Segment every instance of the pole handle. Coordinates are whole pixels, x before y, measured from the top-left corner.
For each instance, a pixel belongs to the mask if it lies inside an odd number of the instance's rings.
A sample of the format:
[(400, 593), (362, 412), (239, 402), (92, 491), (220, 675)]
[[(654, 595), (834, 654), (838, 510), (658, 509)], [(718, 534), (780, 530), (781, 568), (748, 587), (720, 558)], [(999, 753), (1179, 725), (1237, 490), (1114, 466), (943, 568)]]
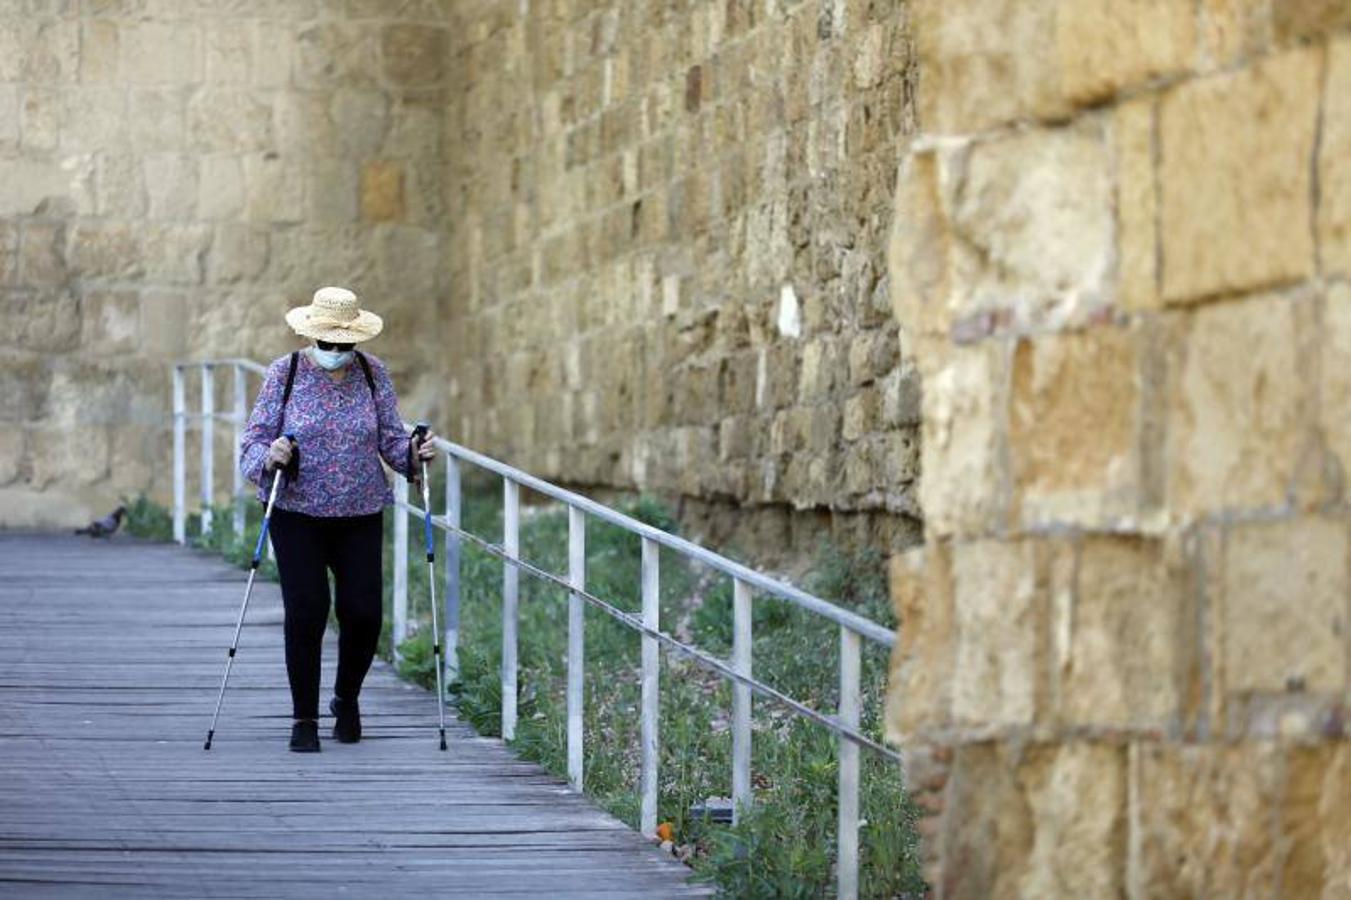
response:
[[(420, 467), (423, 498), (425, 550), (428, 562), (434, 561), (434, 544), (430, 505), (430, 494), (426, 462), (419, 458), (418, 463)], [(424, 421), (420, 421), (415, 425), (409, 441), (418, 443), (420, 451), (421, 444), (430, 430), (430, 424)]]

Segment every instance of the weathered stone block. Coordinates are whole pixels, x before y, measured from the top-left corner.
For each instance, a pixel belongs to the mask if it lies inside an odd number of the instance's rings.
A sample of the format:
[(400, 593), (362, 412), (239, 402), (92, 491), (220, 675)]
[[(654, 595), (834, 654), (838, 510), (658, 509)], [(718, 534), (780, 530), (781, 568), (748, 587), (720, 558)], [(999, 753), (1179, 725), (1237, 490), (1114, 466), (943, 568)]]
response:
[[(360, 159), (375, 156), (384, 142), (389, 129), (390, 115), (390, 102), (387, 95), (379, 91), (343, 89), (335, 92), (329, 106), (329, 112), (334, 128), (334, 144), (345, 157)], [(323, 148), (322, 152), (331, 153), (332, 148)]]
[(82, 298), (82, 325), (81, 344), (83, 353), (98, 356), (134, 351), (138, 345), (140, 326), (140, 299), (137, 291), (129, 290), (110, 289), (88, 291)]
[(81, 312), (76, 298), (68, 292), (48, 290), (29, 293), (7, 292), (0, 294), (0, 310), (13, 325), (7, 342), (27, 351), (49, 352), (74, 350), (80, 332)]
[(948, 161), (935, 150), (907, 155), (900, 164), (888, 258), (892, 304), (903, 333), (935, 336), (947, 334), (951, 320), (949, 295), (953, 288), (951, 227), (948, 218), (945, 199), (948, 189)]
[(81, 221), (76, 227), (71, 244), (71, 256), (73, 267), (85, 278), (111, 278), (130, 279), (140, 276), (143, 272), (141, 229), (137, 226), (116, 222)]
[(259, 156), (246, 156), (243, 160), (244, 177), (247, 188), (246, 218), (255, 222), (294, 223), (304, 220), (304, 198), (305, 182), (303, 165), (297, 161), (286, 160), (273, 153)]
[(203, 264), (211, 239), (211, 228), (205, 225), (156, 225), (143, 226), (143, 252), (146, 278), (153, 283), (168, 285), (201, 285), (203, 278)]
[(1139, 897), (1242, 897), (1275, 896), (1280, 852), (1274, 831), (1280, 799), (1281, 768), (1278, 749), (1272, 744), (1240, 744), (1232, 747), (1142, 743), (1132, 746), (1130, 766), (1133, 841), (1139, 847), (1131, 862), (1130, 882)]
[(1320, 50), (1300, 49), (1258, 61), (1244, 71), (1192, 81), (1163, 96), (1160, 114), (1160, 208), (1163, 294), (1166, 302), (1187, 302), (1218, 294), (1257, 289), (1309, 275), (1314, 267), (1314, 248), (1310, 228), (1311, 166), (1319, 96)]
[(21, 249), (19, 255), (19, 280), (23, 285), (31, 287), (59, 287), (65, 284), (69, 277), (66, 246), (67, 230), (65, 224), (36, 222), (30, 221), (24, 225)]
[(1351, 285), (1340, 282), (1328, 286), (1321, 333), (1322, 347), (1320, 401), (1320, 422), (1329, 450), (1335, 455), (1344, 476), (1351, 471)]
[(52, 18), (25, 23), (18, 29), (21, 45), (18, 59), (22, 60), (19, 80), (29, 83), (67, 83), (76, 81), (80, 39), (79, 26), (76, 20), (65, 18)]
[(1325, 272), (1351, 277), (1351, 36), (1329, 42), (1326, 81), (1323, 100), (1321, 139), (1318, 151), (1318, 172), (1319, 188), (1317, 222), (1320, 259)]
[(1181, 677), (1189, 648), (1185, 626), (1191, 621), (1181, 584), (1170, 568), (1162, 542), (1153, 539), (1097, 537), (1086, 539), (1080, 549), (1072, 597), (1054, 597), (1051, 633), (1066, 646), (1057, 647), (1060, 666), (1060, 713), (1063, 725), (1147, 729), (1161, 732), (1180, 714)]
[(1290, 847), (1280, 879), (1283, 895), (1328, 899), (1346, 895), (1351, 889), (1351, 818), (1345, 815), (1346, 804), (1351, 800), (1351, 750), (1345, 742), (1292, 748), (1287, 755), (1287, 788), (1281, 826), (1282, 837)]
[(1055, 37), (1066, 98), (1074, 104), (1092, 103), (1108, 97), (1123, 88), (1186, 70), (1194, 57), (1196, 11), (1191, 0), (1062, 0), (1057, 5)]
[(1137, 333), (1121, 328), (1096, 328), (1089, 331), (1046, 336), (1019, 342), (1014, 354), (1009, 415), (1009, 452), (1021, 518), (1028, 523), (1067, 522), (1095, 526), (1130, 517), (1139, 510), (1140, 466), (1140, 364)]
[(952, 673), (956, 650), (954, 599), (951, 565), (951, 545), (945, 542), (933, 542), (892, 557), (889, 570), (890, 594), (898, 625), (898, 640), (892, 651), (886, 710), (887, 740), (904, 744), (930, 730), (942, 728), (950, 721)]
[(1315, 38), (1351, 26), (1351, 7), (1341, 0), (1282, 0), (1271, 4), (1272, 22), (1276, 40), (1287, 41), (1304, 38)]
[[(1009, 317), (1014, 328), (1038, 329), (1054, 323), (1078, 322), (1109, 302), (1109, 278), (1114, 260), (1113, 205), (1108, 143), (1098, 122), (1072, 128), (1022, 133), (972, 147), (952, 217), (955, 229), (963, 238), (956, 268), (965, 276), (956, 283), (952, 302), (957, 340), (968, 340), (965, 330), (992, 310)], [(969, 339), (977, 339), (987, 326), (982, 326)]]
[(93, 485), (109, 477), (109, 436), (107, 428), (87, 426), (81, 429), (79, 441), (72, 440), (68, 428), (48, 427), (30, 429), (27, 434), (32, 488), (42, 491), (57, 483), (81, 486)]
[(117, 150), (125, 145), (127, 131), (126, 92), (119, 86), (78, 86), (64, 91), (64, 112), (62, 116), (61, 144), (64, 149), (107, 152)]
[(27, 466), (26, 451), (26, 433), (22, 428), (12, 427), (0, 428), (0, 486), (11, 484), (18, 479)]
[(294, 55), (293, 76), (296, 86), (303, 88), (328, 88), (342, 86), (368, 86), (374, 83), (377, 68), (374, 32), (366, 26), (348, 22), (327, 22), (309, 26), (296, 33), (294, 40)]
[(187, 220), (195, 217), (198, 192), (198, 164), (196, 158), (178, 154), (152, 154), (144, 157), (145, 184), (147, 189), (149, 216), (154, 219), (167, 220)]
[(120, 76), (119, 61), (119, 35), (118, 24), (112, 21), (95, 19), (84, 22), (82, 27), (79, 68), (81, 82), (116, 82)]
[(20, 110), (20, 132), (22, 146), (27, 150), (52, 151), (59, 147), (63, 102), (60, 91), (57, 87), (30, 86), (25, 87), (22, 96), (22, 106)]
[(1181, 348), (1169, 389), (1168, 505), (1180, 515), (1198, 515), (1230, 509), (1251, 509), (1284, 505), (1306, 430), (1307, 400), (1301, 369), (1296, 323), (1297, 309), (1307, 306), (1304, 300), (1283, 296), (1266, 296), (1235, 303), (1204, 307), (1190, 317), (1181, 317), (1173, 321)]
[(1217, 627), (1222, 628), (1224, 672), (1217, 685), (1227, 692), (1306, 690), (1314, 692), (1339, 692), (1345, 690), (1347, 673), (1348, 593), (1351, 589), (1346, 563), (1349, 548), (1347, 526), (1340, 522), (1312, 518), (1289, 521), (1236, 525), (1228, 532), (1221, 577), (1222, 609)]
[(17, 224), (0, 218), (0, 286), (9, 287), (15, 286), (18, 281), (20, 242), (20, 230)]
[(200, 31), (194, 24), (173, 24), (150, 21), (142, 21), (128, 24), (121, 29), (121, 68), (122, 78), (132, 83), (151, 84), (182, 84), (194, 82), (200, 77)]
[(877, 389), (865, 387), (846, 400), (843, 419), (843, 438), (848, 441), (856, 441), (871, 433), (877, 428), (880, 410), (880, 393)]
[(955, 724), (984, 727), (1029, 725), (1037, 711), (1037, 686), (1046, 609), (1035, 560), (1036, 545), (1031, 542), (974, 541), (953, 544), (952, 571), (954, 597), (955, 659), (952, 674), (952, 713)]
[(200, 90), (191, 97), (188, 106), (188, 133), (191, 148), (203, 152), (241, 152), (264, 151), (272, 148), (273, 132), (271, 109), (262, 97), (242, 89), (208, 87)]
[(185, 129), (187, 98), (188, 90), (177, 86), (164, 88), (132, 88), (129, 92), (129, 120), (128, 125), (130, 144), (141, 151), (181, 150), (185, 143)]
[(1159, 305), (1157, 260), (1158, 254), (1157, 217), (1158, 213), (1157, 180), (1154, 158), (1156, 142), (1156, 104), (1150, 99), (1124, 103), (1116, 109), (1112, 125), (1113, 142), (1117, 166), (1116, 207), (1118, 286), (1118, 302), (1128, 309), (1152, 309)]
[(254, 38), (254, 23), (243, 21), (232, 21), (227, 19), (209, 22), (203, 32), (205, 81), (213, 83), (236, 84), (249, 84), (254, 66), (253, 50)]
[(188, 324), (191, 312), (186, 295), (178, 291), (151, 289), (143, 292), (141, 297), (139, 338), (142, 352), (151, 358), (180, 358), (187, 350), (187, 339)]
[(198, 179), (198, 213), (201, 218), (210, 220), (238, 218), (243, 211), (245, 198), (244, 178), (240, 160), (236, 156), (203, 155), (199, 159), (200, 169)]
[(401, 221), (405, 215), (404, 173), (401, 165), (394, 161), (370, 161), (362, 169), (360, 206), (363, 220), (370, 222), (380, 222)]
[(1222, 68), (1238, 58), (1257, 56), (1270, 47), (1274, 39), (1272, 25), (1272, 0), (1201, 0), (1198, 7), (1198, 37), (1202, 65), (1207, 69)]
[(258, 279), (267, 268), (269, 252), (269, 236), (266, 228), (243, 225), (221, 225), (217, 228), (207, 261), (207, 277), (212, 284), (230, 284)]
[(1009, 506), (1003, 411), (1007, 406), (1009, 353), (1003, 344), (988, 343), (972, 347), (954, 348), (942, 367), (925, 378), (922, 451), (921, 501), (928, 535), (979, 534), (998, 528)]
[(447, 31), (443, 28), (409, 24), (388, 25), (381, 31), (381, 53), (385, 77), (394, 85), (400, 87), (428, 86), (438, 84), (443, 80), (448, 54)]

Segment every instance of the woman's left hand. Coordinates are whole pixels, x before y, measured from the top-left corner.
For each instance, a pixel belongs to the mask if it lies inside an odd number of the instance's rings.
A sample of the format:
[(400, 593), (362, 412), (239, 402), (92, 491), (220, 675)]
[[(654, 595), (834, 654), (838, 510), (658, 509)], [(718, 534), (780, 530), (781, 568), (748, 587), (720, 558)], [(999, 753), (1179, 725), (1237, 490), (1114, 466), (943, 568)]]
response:
[(436, 456), (436, 448), (433, 443), (436, 437), (435, 432), (429, 429), (421, 441), (414, 440), (413, 445), (413, 452), (416, 459), (423, 461), (431, 461)]

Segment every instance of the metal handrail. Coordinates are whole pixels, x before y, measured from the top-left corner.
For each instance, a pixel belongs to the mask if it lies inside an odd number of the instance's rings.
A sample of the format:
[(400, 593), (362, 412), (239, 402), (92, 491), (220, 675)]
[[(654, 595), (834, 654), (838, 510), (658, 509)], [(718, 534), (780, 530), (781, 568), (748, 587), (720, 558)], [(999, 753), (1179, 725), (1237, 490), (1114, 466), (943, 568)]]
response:
[[(651, 837), (656, 832), (659, 704), (659, 645), (675, 650), (732, 683), (732, 794), (735, 819), (751, 806), (751, 695), (760, 695), (834, 732), (838, 737), (839, 773), (837, 888), (840, 898), (858, 896), (859, 748), (864, 747), (889, 760), (900, 761), (900, 754), (860, 732), (860, 658), (862, 637), (887, 648), (895, 643), (895, 633), (871, 620), (576, 493), (557, 486), (466, 447), (438, 438), (435, 443), (447, 465), (444, 515), (431, 514), (431, 523), (445, 533), (445, 675), (448, 684), (458, 676), (461, 541), (466, 541), (503, 562), (502, 726), (503, 739), (514, 739), (516, 720), (518, 574), (522, 572), (569, 592), (567, 674), (567, 753), (569, 782), (580, 792), (583, 782), (584, 604), (590, 604), (639, 634), (642, 642), (640, 830)], [(752, 599), (756, 590), (794, 604), (836, 624), (840, 630), (840, 701), (836, 715), (825, 714), (752, 677)], [(173, 365), (174, 437), (174, 539), (185, 542), (186, 502), (186, 426), (194, 420), (202, 430), (202, 531), (209, 531), (214, 485), (213, 423), (218, 420), (234, 423), (236, 446), (240, 445), (245, 422), (246, 374), (266, 375), (266, 367), (247, 359), (227, 358)], [(662, 546), (733, 578), (733, 647), (730, 663), (675, 638), (659, 629), (659, 550)], [(628, 613), (585, 589), (585, 523), (588, 516), (624, 529), (642, 539), (641, 614)], [(524, 487), (562, 503), (569, 510), (568, 576), (548, 572), (520, 558), (520, 489)], [(503, 482), (503, 540), (497, 545), (462, 528), (461, 462), (498, 474)], [(393, 637), (396, 648), (408, 635), (408, 514), (424, 519), (429, 513), (409, 502), (408, 482), (395, 479), (393, 602)], [(228, 367), (234, 371), (233, 411), (215, 412), (214, 369)], [(186, 409), (184, 374), (189, 367), (201, 370), (201, 411), (192, 414)], [(234, 532), (242, 538), (244, 481), (237, 464), (233, 475)]]

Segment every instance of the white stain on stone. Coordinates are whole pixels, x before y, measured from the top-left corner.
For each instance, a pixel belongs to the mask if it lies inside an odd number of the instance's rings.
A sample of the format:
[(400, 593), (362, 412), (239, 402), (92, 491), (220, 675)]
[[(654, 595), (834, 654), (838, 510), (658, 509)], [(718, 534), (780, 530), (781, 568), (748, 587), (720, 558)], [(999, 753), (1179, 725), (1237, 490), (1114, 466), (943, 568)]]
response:
[(780, 334), (786, 337), (797, 338), (801, 337), (801, 311), (799, 301), (791, 284), (785, 284), (781, 290), (777, 318), (777, 326)]

